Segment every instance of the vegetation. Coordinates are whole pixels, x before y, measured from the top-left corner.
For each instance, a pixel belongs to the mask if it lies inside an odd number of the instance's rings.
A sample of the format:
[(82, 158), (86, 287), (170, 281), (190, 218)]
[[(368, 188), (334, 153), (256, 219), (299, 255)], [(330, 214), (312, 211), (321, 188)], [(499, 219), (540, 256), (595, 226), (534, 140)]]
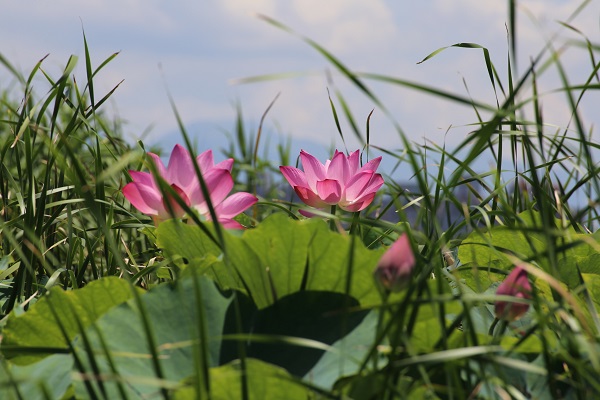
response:
[[(599, 87), (597, 45), (586, 39), (563, 43), (558, 36), (536, 55), (525, 72), (517, 76), (512, 67), (517, 46), (513, 18), (509, 22), (509, 68), (503, 73), (495, 68), (487, 49), (472, 43), (453, 47), (480, 49), (497, 99), (492, 105), (396, 77), (354, 72), (320, 45), (305, 37), (299, 36), (392, 119), (392, 115), (369, 87), (371, 81), (411, 88), (474, 108), (473, 131), (454, 150), (438, 144), (417, 145), (395, 124), (402, 150), (376, 149), (370, 145), (369, 120), (365, 136), (356, 131), (366, 147), (398, 162), (390, 175), (375, 173), (378, 162), (364, 160), (363, 167), (354, 166), (354, 153), (335, 153), (327, 166), (303, 153), (301, 166), (281, 145), (282, 175), (274, 162), (258, 157), (261, 137), (245, 131), (241, 119), (227, 155), (236, 163), (214, 173), (191, 161), (184, 177), (167, 174), (141, 144), (124, 142), (121, 125), (103, 113), (103, 105), (114, 91), (98, 94), (93, 81), (116, 55), (97, 66), (92, 65), (85, 37), (85, 82), (71, 77), (78, 59), (70, 57), (61, 76), (52, 77), (43, 70), (43, 59), (25, 78), (0, 56), (23, 91), (2, 94), (0, 103), (0, 305), (3, 314), (0, 368), (0, 398), (13, 399), (104, 398), (377, 399), (426, 398), (453, 399), (596, 398), (600, 393), (600, 238), (598, 234), (600, 187), (597, 144), (579, 114), (580, 100)], [(569, 125), (558, 129), (545, 123), (538, 78), (551, 70), (558, 71), (562, 84), (553, 91), (565, 94), (572, 116)], [(568, 77), (562, 65), (562, 46), (580, 47), (590, 54), (589, 75)], [(235, 193), (228, 198), (244, 199), (249, 210), (231, 220), (225, 211), (229, 191), (216, 201), (216, 189), (230, 180)], [(345, 117), (352, 126), (359, 126), (340, 92), (331, 102), (334, 123)], [(131, 200), (125, 186), (151, 191), (156, 216), (142, 214), (146, 193)], [(197, 156), (181, 123), (182, 143), (178, 158), (184, 164)], [(32, 90), (33, 79), (44, 78), (52, 89), (42, 95)], [(407, 171), (416, 190), (406, 191), (396, 171)], [(482, 172), (473, 165), (480, 159), (490, 160), (494, 167)], [(290, 29), (264, 16), (264, 21), (290, 33)], [(561, 25), (566, 30), (576, 31), (567, 18)], [(424, 59), (433, 63), (441, 48)], [(383, 218), (392, 211), (399, 223)], [(299, 197), (291, 197), (290, 183)]]

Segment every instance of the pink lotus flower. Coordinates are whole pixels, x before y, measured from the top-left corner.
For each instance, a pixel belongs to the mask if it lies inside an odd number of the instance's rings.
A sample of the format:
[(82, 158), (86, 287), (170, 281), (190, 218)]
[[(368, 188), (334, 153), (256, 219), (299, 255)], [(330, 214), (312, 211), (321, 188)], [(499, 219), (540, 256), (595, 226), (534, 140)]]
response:
[(397, 292), (403, 290), (410, 282), (412, 272), (416, 264), (416, 260), (407, 234), (403, 233), (388, 249), (383, 255), (379, 261), (374, 273), (376, 281), (384, 288), (393, 292)]
[[(497, 295), (507, 295), (522, 299), (531, 299), (532, 288), (525, 270), (518, 266), (516, 266), (513, 270), (499, 286), (496, 292)], [(498, 319), (503, 319), (509, 321), (513, 321), (518, 319), (527, 312), (530, 304), (505, 301), (495, 301), (495, 314)]]
[[(234, 181), (229, 171), (222, 169), (214, 168), (205, 176), (205, 180), (213, 207), (218, 220), (225, 228), (238, 229), (243, 229), (242, 225), (233, 219), (236, 216), (255, 204), (259, 200), (250, 193), (243, 192), (239, 192), (227, 197), (234, 185)], [(203, 216), (209, 221), (211, 218), (208, 206), (203, 195), (199, 181), (192, 189), (190, 200), (193, 207)]]
[[(195, 171), (194, 162), (196, 162), (203, 176), (219, 221), (227, 228), (241, 228), (241, 225), (231, 219), (254, 204), (258, 199), (248, 193), (238, 193), (226, 198), (233, 187), (233, 179), (230, 172), (233, 164), (233, 159), (226, 160), (218, 164), (214, 164), (212, 151), (208, 150), (202, 153), (194, 160), (187, 150), (180, 145), (176, 145), (173, 150), (167, 168), (156, 154), (148, 153), (158, 173), (165, 182), (170, 185), (177, 194), (189, 207), (197, 209), (206, 219), (210, 220), (210, 216), (206, 202), (202, 195), (198, 178)], [(151, 216), (157, 221), (163, 220), (173, 217), (179, 218), (184, 216), (185, 212), (173, 198), (164, 198), (159, 185), (151, 173), (136, 171), (129, 171), (133, 181), (127, 184), (123, 189), (123, 193), (133, 206), (143, 213)]]
[(290, 166), (281, 166), (280, 170), (302, 201), (312, 207), (323, 209), (328, 206), (337, 205), (344, 210), (352, 212), (360, 211), (367, 207), (373, 200), (377, 191), (384, 183), (382, 176), (376, 172), (382, 157), (375, 158), (359, 169), (359, 150), (355, 151), (348, 156), (336, 150), (334, 156), (323, 165), (313, 156), (302, 150), (300, 156), (304, 171)]

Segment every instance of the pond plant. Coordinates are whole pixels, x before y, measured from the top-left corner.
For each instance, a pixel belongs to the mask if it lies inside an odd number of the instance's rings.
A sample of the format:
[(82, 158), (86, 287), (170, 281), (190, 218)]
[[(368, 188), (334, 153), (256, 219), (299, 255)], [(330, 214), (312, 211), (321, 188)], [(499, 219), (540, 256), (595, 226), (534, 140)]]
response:
[[(93, 81), (117, 54), (93, 66), (85, 36), (85, 79), (72, 78), (78, 58), (69, 58), (62, 74), (55, 78), (43, 70), (43, 59), (24, 77), (2, 56), (0, 63), (14, 74), (22, 93), (4, 93), (0, 101), (0, 305), (1, 316), (0, 399), (476, 399), (590, 399), (600, 397), (600, 267), (598, 143), (580, 115), (580, 104), (598, 87), (598, 46), (565, 19), (558, 31), (578, 34), (579, 39), (554, 37), (519, 75), (513, 65), (517, 43), (514, 14), (510, 12), (507, 72), (498, 71), (487, 48), (468, 42), (436, 50), (423, 60), (431, 63), (440, 51), (480, 51), (496, 99), (491, 104), (393, 76), (355, 72), (307, 36), (296, 35), (321, 55), (397, 128), (397, 143), (381, 149), (371, 144), (370, 113), (363, 132), (340, 90), (330, 100), (334, 123), (343, 137), (340, 118), (348, 123), (364, 147), (350, 152), (335, 150), (324, 164), (304, 149), (293, 167), (294, 156), (279, 146), (281, 163), (257, 157), (260, 135), (247, 132), (241, 122), (222, 162), (214, 149), (195, 149), (172, 101), (174, 114), (181, 126), (181, 144), (174, 146), (166, 167), (159, 150), (124, 141), (121, 123), (105, 114), (102, 107), (116, 89), (100, 95)], [(474, 110), (470, 133), (453, 149), (443, 144), (411, 142), (369, 84), (375, 83), (417, 90)], [(558, 92), (566, 98), (572, 119), (560, 129), (545, 121), (541, 99)], [(590, 59), (588, 75), (569, 77), (561, 59), (567, 49), (582, 52)], [(542, 94), (537, 81), (551, 69), (559, 73), (561, 86)], [(40, 78), (50, 89), (40, 96), (32, 87)], [(385, 158), (396, 164), (391, 171), (376, 172)], [(281, 23), (261, 16), (266, 23), (295, 34)], [(483, 159), (491, 163), (487, 170), (475, 162)], [(273, 77), (248, 78), (247, 83)]]

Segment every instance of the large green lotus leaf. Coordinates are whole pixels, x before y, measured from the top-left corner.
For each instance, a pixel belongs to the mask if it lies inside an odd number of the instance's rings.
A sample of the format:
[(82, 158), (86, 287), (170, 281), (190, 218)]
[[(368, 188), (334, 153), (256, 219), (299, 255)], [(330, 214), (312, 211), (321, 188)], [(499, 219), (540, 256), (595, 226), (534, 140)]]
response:
[(586, 287), (588, 291), (596, 309), (598, 312), (600, 309), (600, 275), (596, 274), (582, 274)]
[[(350, 289), (348, 294), (364, 305), (380, 304), (380, 297), (371, 275), (384, 249), (369, 250), (359, 241), (330, 231), (323, 221), (316, 219), (301, 221), (292, 220), (283, 214), (273, 214), (255, 229), (245, 231), (241, 237), (224, 232), (227, 254), (226, 259), (199, 227), (168, 221), (161, 224), (157, 230), (158, 243), (168, 256), (185, 261), (186, 265), (202, 265), (201, 273), (211, 276), (224, 289), (235, 289), (247, 293), (259, 308), (264, 308), (285, 295), (301, 290), (332, 291), (345, 294), (347, 285)], [(226, 262), (207, 262), (222, 259)], [(353, 247), (352, 261), (350, 252)]]
[[(251, 400), (283, 399), (290, 400), (303, 400), (313, 398), (314, 393), (294, 380), (284, 369), (269, 364), (252, 358), (246, 360), (247, 398)], [(239, 361), (235, 361), (220, 367), (210, 369), (210, 400), (230, 400), (243, 398), (242, 393), (242, 369)], [(195, 400), (201, 398), (196, 392), (194, 386), (188, 386), (175, 391), (173, 399), (178, 400)]]
[[(342, 378), (335, 383), (335, 390), (345, 396), (342, 398), (359, 399), (374, 399), (385, 398), (386, 383), (390, 380), (380, 371), (371, 371), (368, 373), (363, 372), (359, 374)], [(407, 378), (401, 377), (399, 380), (398, 386), (400, 386)], [(403, 387), (401, 393), (405, 393), (407, 388)]]
[(341, 380), (336, 383), (336, 390), (344, 394), (343, 399), (381, 399), (386, 398), (386, 394), (392, 391), (401, 395), (402, 399), (421, 399), (434, 400), (441, 399), (434, 392), (433, 388), (436, 385), (415, 384), (415, 379), (410, 376), (400, 376), (395, 383), (395, 388), (390, 387), (389, 372), (384, 369), (383, 371), (374, 371), (367, 374), (363, 372), (359, 375), (348, 377)]
[[(596, 235), (573, 235), (574, 240), (578, 241), (574, 246), (566, 250), (564, 255), (559, 258), (558, 267), (560, 275), (559, 284), (573, 294), (573, 298), (580, 310), (588, 326), (594, 326), (594, 316), (600, 308), (600, 255), (596, 252), (595, 247), (585, 242), (591, 240), (596, 241)], [(493, 294), (500, 283), (505, 279), (509, 269), (501, 260), (496, 260), (486, 266), (482, 267), (474, 263), (461, 266), (457, 271), (462, 282), (477, 293), (487, 292)], [(550, 284), (546, 280), (530, 277), (534, 285), (538, 297), (546, 300), (539, 303), (541, 313), (549, 310), (549, 305), (555, 302)], [(575, 294), (574, 289), (581, 285), (580, 273), (589, 295), (596, 309), (591, 309), (582, 296)], [(584, 241), (580, 241), (582, 237), (585, 237)], [(500, 272), (505, 268), (505, 272)]]
[[(295, 376), (301, 377), (305, 375), (324, 357), (328, 355), (327, 350), (337, 351), (330, 347), (339, 340), (352, 334), (366, 316), (367, 311), (347, 311), (358, 306), (358, 301), (341, 293), (314, 291), (301, 291), (283, 297), (270, 306), (259, 310), (250, 301), (240, 301), (240, 313), (243, 317), (242, 324), (242, 331), (252, 334), (256, 340), (246, 341), (246, 352), (248, 356), (283, 367)], [(222, 348), (221, 360), (223, 364), (238, 358), (238, 344), (241, 339), (225, 341)], [(224, 335), (235, 335), (238, 331), (235, 308), (229, 310), (224, 330)], [(352, 349), (348, 353), (338, 355), (337, 361), (347, 361), (357, 354)], [(369, 347), (370, 342), (364, 344)]]
[(508, 267), (504, 270), (505, 266), (497, 260), (485, 266), (481, 266), (478, 264), (471, 263), (460, 266), (454, 273), (459, 276), (461, 283), (465, 284), (467, 288), (477, 293), (484, 293), (493, 287), (495, 293), (495, 288), (506, 278), (508, 271)]
[[(163, 249), (166, 255), (171, 258), (182, 270), (192, 265), (198, 269), (199, 273), (212, 277), (219, 285), (222, 289), (234, 289), (244, 291), (245, 289), (242, 282), (233, 270), (227, 270), (223, 261), (222, 252), (219, 246), (211, 240), (209, 236), (196, 226), (182, 223), (176, 220), (168, 220), (160, 224), (156, 230), (157, 240), (157, 246)], [(204, 226), (211, 232), (214, 232), (213, 226), (208, 223)]]
[[(83, 363), (86, 374), (118, 375), (124, 392), (133, 398), (157, 395), (162, 382), (180, 382), (193, 376), (197, 367), (194, 356), (194, 345), (200, 341), (198, 309), (202, 309), (208, 338), (208, 366), (218, 366), (237, 359), (240, 340), (244, 342), (246, 355), (286, 369), (289, 373), (298, 377), (306, 376), (325, 357), (329, 357), (317, 372), (337, 361), (336, 367), (325, 380), (332, 382), (339, 378), (340, 363), (350, 363), (343, 371), (357, 370), (357, 357), (369, 348), (374, 337), (373, 323), (364, 327), (361, 323), (368, 311), (357, 311), (358, 301), (341, 293), (304, 290), (282, 297), (269, 306), (259, 309), (245, 294), (237, 293), (238, 305), (232, 304), (232, 297), (226, 298), (208, 277), (194, 275), (195, 267), (185, 269), (175, 284), (161, 285), (140, 296), (156, 348), (163, 375), (161, 381), (156, 376), (147, 337), (135, 299), (111, 310), (86, 331), (89, 348), (79, 337), (76, 341), (76, 351)], [(120, 396), (117, 380), (106, 379), (102, 385), (109, 398), (116, 398)], [(90, 390), (100, 390), (96, 382), (91, 389), (78, 382), (77, 394), (82, 397), (91, 396)], [(196, 302), (194, 279), (198, 282), (202, 299)], [(111, 370), (106, 354), (108, 350), (116, 371)], [(361, 327), (360, 337), (352, 339), (357, 327)], [(94, 355), (95, 370), (89, 358), (90, 354)], [(330, 348), (336, 354), (332, 359), (329, 353)], [(339, 341), (347, 336), (349, 341)]]
[(328, 229), (322, 221), (316, 219), (301, 221), (294, 221), (284, 214), (274, 214), (260, 224), (259, 228), (245, 232), (243, 239), (258, 256), (264, 267), (269, 269), (268, 275), (277, 296), (281, 297), (301, 290), (303, 279), (308, 261), (308, 249), (313, 244), (317, 230)]
[[(554, 275), (547, 257), (544, 253), (548, 250), (545, 235), (540, 231), (541, 227), (540, 216), (535, 212), (525, 212), (518, 215), (522, 219), (521, 228), (512, 228), (504, 226), (497, 226), (485, 233), (473, 232), (459, 245), (458, 256), (461, 263), (461, 276), (471, 288), (480, 292), (486, 290), (490, 283), (503, 279), (505, 275), (501, 273), (497, 274), (493, 270), (507, 271), (511, 269), (513, 264), (504, 254), (511, 253), (524, 260), (533, 260), (545, 271)], [(570, 227), (561, 231), (561, 237), (556, 240), (557, 252), (557, 279), (566, 284), (569, 289), (573, 289), (580, 284), (579, 272), (591, 274), (600, 274), (600, 254), (599, 250), (600, 234), (588, 235), (575, 233), (574, 228)], [(560, 220), (554, 221), (558, 227)]]
[(545, 247), (544, 241), (540, 234), (534, 233), (529, 233), (526, 235), (521, 231), (514, 228), (504, 226), (494, 227), (494, 228), (482, 235), (478, 232), (474, 232), (464, 239), (459, 247), (458, 253), (458, 257), (462, 265), (492, 266), (502, 270), (508, 269), (514, 264), (503, 254), (507, 251), (524, 260), (529, 258), (544, 251)]
[(14, 312), (10, 315), (3, 331), (3, 339), (0, 348), (6, 357), (16, 364), (26, 364), (38, 361), (49, 354), (68, 351), (68, 341), (72, 340), (80, 331), (77, 319), (84, 328), (89, 326), (107, 311), (131, 298), (132, 294), (131, 286), (127, 281), (114, 277), (108, 277), (91, 282), (83, 288), (66, 292), (58, 287), (54, 287), (25, 313), (18, 315)]
[(0, 399), (9, 400), (25, 399), (29, 400), (46, 399), (61, 399), (71, 384), (71, 371), (73, 364), (73, 359), (71, 355), (63, 354), (55, 354), (47, 357), (38, 362), (23, 366), (18, 366), (8, 362), (0, 362)]
[(578, 241), (579, 243), (568, 249), (561, 255), (558, 267), (563, 282), (572, 290), (581, 283), (579, 274), (600, 276), (600, 253), (598, 250), (600, 247), (599, 232), (593, 235), (573, 235), (573, 242)]
[[(141, 315), (146, 317), (147, 323), (163, 374), (163, 379), (169, 382), (178, 382), (193, 374), (196, 361), (201, 359), (198, 355), (201, 348), (207, 348), (206, 361), (208, 366), (218, 366), (222, 332), (226, 311), (232, 300), (217, 289), (213, 281), (204, 276), (194, 275), (194, 269), (188, 268), (186, 274), (173, 283), (159, 285), (139, 297), (142, 307), (138, 307), (136, 299), (132, 299), (107, 313), (86, 331), (89, 347), (79, 337), (75, 344), (76, 351), (83, 363), (86, 373), (118, 375), (123, 389), (132, 398), (159, 394), (161, 382), (157, 377), (151, 353), (149, 336)], [(120, 398), (118, 380), (105, 380), (104, 389), (110, 398)], [(76, 387), (77, 394), (82, 397), (91, 396), (88, 389), (80, 382)], [(114, 364), (116, 371), (111, 371), (107, 353)], [(202, 332), (206, 332), (206, 340), (202, 343)], [(205, 331), (201, 328), (201, 315)], [(93, 354), (93, 362), (88, 358)], [(98, 366), (94, 371), (93, 363)]]
[[(432, 351), (435, 347), (442, 339), (442, 327), (440, 319), (440, 312), (441, 314), (440, 304), (433, 302), (426, 302), (414, 306), (418, 307), (415, 322), (410, 339), (410, 351), (415, 354), (420, 354)], [(447, 316), (459, 314), (464, 309), (458, 301), (444, 302), (444, 323), (447, 327), (452, 321)], [(412, 308), (407, 311), (412, 314)]]
[[(257, 253), (243, 237), (232, 236), (228, 235), (226, 240), (227, 246), (227, 259), (230, 263), (226, 263), (223, 267), (215, 271), (218, 280), (223, 281), (223, 275), (229, 275), (236, 274), (243, 286), (237, 290), (245, 289), (246, 293), (250, 296), (259, 308), (263, 308), (273, 303), (276, 298), (276, 288), (272, 285), (272, 280), (269, 276), (269, 266), (264, 264)], [(226, 265), (233, 266), (233, 270), (227, 269)]]
[[(266, 267), (261, 261), (259, 256), (248, 244), (245, 239), (224, 231), (224, 236), (227, 253), (226, 261), (220, 248), (197, 226), (184, 224), (173, 221), (167, 221), (159, 225), (157, 230), (158, 244), (168, 256), (178, 261), (180, 266), (184, 268), (191, 266), (198, 268), (199, 273), (211, 277), (224, 290), (234, 289), (249, 294), (260, 307), (265, 307), (273, 302), (273, 294)], [(206, 228), (213, 229), (208, 223)]]
[[(327, 390), (331, 390), (333, 386), (341, 377), (353, 375), (359, 372), (362, 362), (375, 344), (379, 315), (378, 311), (373, 310), (364, 318), (362, 322), (347, 335), (333, 343), (330, 348), (308, 372), (304, 375), (303, 379), (312, 384)], [(387, 360), (381, 358), (381, 365), (385, 365)]]
[[(207, 349), (206, 359), (209, 366), (219, 366), (220, 340), (226, 311), (231, 302), (231, 298), (227, 297), (216, 288), (213, 281), (203, 276), (194, 276), (194, 268), (188, 268), (175, 283), (159, 285), (139, 297), (143, 308), (139, 308), (135, 299), (116, 307), (101, 318), (86, 333), (100, 373), (112, 374), (117, 373), (124, 383), (123, 388), (130, 397), (134, 398), (158, 393), (160, 384), (153, 366), (149, 342), (154, 341), (163, 373), (163, 380), (177, 382), (192, 374), (195, 367), (194, 360), (202, 347)], [(88, 372), (93, 372), (93, 365), (88, 360), (90, 353), (79, 339), (76, 343), (76, 349), (82, 360), (86, 361), (85, 367)], [(117, 382), (107, 381), (104, 386), (109, 398), (119, 398)], [(90, 396), (83, 384), (77, 384), (77, 393), (82, 396)], [(115, 366), (116, 371), (110, 370), (103, 342)], [(142, 317), (146, 318), (151, 338), (145, 328)], [(206, 333), (206, 342), (202, 343), (203, 332)]]
[[(226, 263), (220, 248), (197, 226), (185, 224), (172, 220), (161, 223), (157, 230), (157, 243), (164, 251), (166, 255), (177, 261), (181, 268), (192, 266), (199, 268), (199, 273), (210, 277), (218, 283), (223, 290), (233, 289), (243, 292), (250, 292), (256, 303), (265, 306), (272, 302), (272, 295), (268, 280), (267, 273), (257, 254), (251, 249), (243, 239), (224, 230), (225, 245), (227, 250), (227, 258)], [(206, 224), (208, 229), (213, 230), (211, 224)]]
[[(503, 226), (495, 226), (485, 233), (473, 232), (459, 245), (458, 256), (461, 264), (476, 264), (480, 266), (485, 266), (494, 261), (501, 261), (500, 265), (495, 265), (505, 270), (513, 264), (503, 254), (507, 252), (512, 253), (522, 259), (527, 259), (546, 251), (545, 235), (542, 231), (543, 227), (539, 213), (532, 211), (526, 211), (518, 214), (519, 222), (515, 227)], [(571, 241), (576, 232), (572, 227), (568, 227), (562, 233), (567, 241)], [(561, 221), (557, 219), (554, 222), (555, 226), (561, 226)]]
[(319, 229), (316, 233), (309, 248), (309, 262), (306, 287), (312, 290), (326, 290), (346, 293), (349, 286), (348, 294), (357, 299), (363, 307), (373, 306), (381, 303), (381, 297), (373, 279), (373, 272), (385, 249), (369, 250), (358, 240), (353, 240), (352, 237), (336, 234), (326, 229)]

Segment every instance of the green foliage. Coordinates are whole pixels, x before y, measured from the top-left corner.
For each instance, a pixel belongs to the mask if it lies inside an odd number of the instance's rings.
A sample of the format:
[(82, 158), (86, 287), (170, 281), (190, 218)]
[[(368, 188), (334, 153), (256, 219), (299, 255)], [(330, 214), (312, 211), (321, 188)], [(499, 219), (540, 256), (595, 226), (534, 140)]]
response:
[[(136, 253), (146, 250), (146, 241), (134, 235), (131, 228), (121, 228), (118, 223), (131, 217), (122, 207), (120, 189), (127, 176), (123, 174), (131, 163), (140, 157), (140, 151), (133, 148), (122, 139), (119, 122), (109, 120), (100, 108), (119, 85), (101, 97), (93, 93), (93, 79), (117, 54), (111, 56), (96, 68), (91, 65), (86, 42), (85, 61), (86, 73), (85, 86), (81, 88), (74, 77), (77, 61), (75, 56), (70, 57), (61, 76), (55, 79), (43, 71), (43, 59), (35, 67), (26, 80), (22, 80), (22, 97), (17, 99), (10, 98), (2, 102), (4, 118), (0, 122), (0, 206), (2, 210), (0, 255), (16, 269), (2, 276), (3, 284), (12, 288), (0, 295), (3, 315), (35, 294), (44, 292), (43, 282), (57, 272), (61, 286), (75, 288), (101, 276), (122, 274), (129, 269), (122, 255), (127, 251)], [(33, 86), (49, 88), (44, 97), (38, 98)]]
[[(299, 219), (276, 166), (295, 164), (288, 146), (280, 146), (280, 163), (258, 157), (265, 112), (256, 135), (247, 129), (240, 108), (228, 155), (235, 158), (235, 189), (259, 194), (261, 201), (249, 214), (236, 217), (251, 229), (236, 233), (205, 222), (195, 226), (172, 220), (153, 225), (124, 201), (120, 190), (130, 179), (128, 171), (144, 169), (143, 144), (132, 146), (123, 140), (121, 123), (108, 117), (101, 108), (117, 87), (101, 95), (93, 81), (117, 54), (94, 67), (84, 38), (84, 79), (76, 79), (78, 58), (70, 57), (58, 78), (45, 73), (43, 59), (24, 77), (0, 54), (0, 63), (14, 74), (20, 93), (0, 93), (0, 305), (2, 333), (0, 368), (0, 399), (117, 398), (348, 398), (359, 400), (377, 398), (594, 398), (599, 396), (600, 350), (600, 243), (599, 224), (600, 172), (596, 162), (598, 145), (580, 117), (578, 104), (597, 86), (597, 46), (573, 25), (573, 18), (587, 6), (586, 1), (558, 27), (584, 38), (563, 43), (559, 32), (517, 76), (516, 1), (509, 1), (507, 68), (501, 72), (493, 62), (498, 56), (477, 43), (457, 43), (429, 53), (421, 62), (434, 63), (441, 51), (478, 51), (495, 98), (491, 103), (394, 76), (356, 72), (318, 43), (269, 18), (260, 17), (274, 27), (298, 36), (385, 115), (398, 133), (398, 143), (378, 149), (372, 145), (369, 114), (365, 134), (341, 90), (334, 88), (329, 99), (334, 125), (343, 142), (346, 126), (369, 153), (377, 150), (396, 162), (380, 195), (362, 215)], [(474, 121), (458, 145), (411, 142), (370, 83), (412, 89), (472, 109)], [(402, 293), (387, 293), (377, 289), (372, 274), (381, 256), (400, 231), (410, 233), (417, 262), (410, 286)], [(515, 300), (495, 291), (516, 264), (525, 268), (533, 287), (527, 314), (512, 322), (495, 320), (494, 302)], [(539, 80), (554, 69), (573, 118), (559, 130), (544, 119)], [(576, 51), (580, 46), (591, 61), (588, 76), (568, 77), (562, 59), (565, 49)], [(192, 146), (171, 99), (186, 145)], [(246, 83), (278, 78), (265, 76), (246, 79)], [(41, 97), (33, 88), (47, 88)]]
[(3, 337), (1, 349), (5, 357), (18, 364), (29, 364), (55, 352), (66, 352), (69, 348), (69, 342), (75, 338), (82, 328), (87, 328), (110, 309), (126, 301), (131, 298), (130, 284), (122, 279), (112, 277), (95, 281), (80, 290), (66, 292), (57, 287), (51, 289), (47, 295), (38, 301), (32, 309), (26, 313), (13, 312), (8, 319), (3, 330)]
[(62, 399), (71, 384), (71, 370), (73, 366), (73, 360), (69, 355), (63, 354), (55, 354), (35, 363), (24, 366), (10, 365), (7, 363), (0, 364), (0, 397), (7, 400), (28, 399)]
[[(222, 371), (239, 369), (238, 344), (243, 344), (246, 356), (262, 360), (263, 369), (276, 371), (275, 376), (266, 380), (283, 379), (274, 388), (285, 389), (291, 382), (291, 378), (282, 379), (279, 370), (269, 364), (279, 365), (295, 375), (326, 388), (331, 386), (341, 374), (358, 371), (361, 357), (373, 342), (376, 319), (375, 314), (365, 319), (366, 312), (341, 312), (357, 305), (356, 301), (340, 293), (315, 291), (301, 291), (283, 297), (267, 308), (259, 309), (244, 295), (219, 291), (211, 281), (191, 271), (197, 268), (192, 266), (176, 282), (158, 287), (136, 298), (128, 288), (129, 284), (115, 278), (103, 278), (83, 288), (67, 294), (56, 288), (23, 315), (12, 314), (5, 329), (3, 349), (7, 356), (20, 355), (11, 359), (9, 367), (14, 373), (11, 379), (18, 381), (19, 368), (14, 363), (25, 364), (40, 377), (42, 385), (48, 385), (60, 373), (69, 376), (63, 369), (51, 372), (51, 360), (58, 358), (82, 375), (93, 374), (106, 377), (102, 382), (68, 381), (79, 397), (101, 394), (110, 398), (121, 396), (150, 395), (166, 389), (182, 390), (178, 396), (186, 392), (185, 383), (199, 379), (197, 375), (199, 365), (205, 365), (209, 371), (211, 392), (218, 396), (220, 391), (217, 381)], [(49, 308), (78, 310), (73, 314), (65, 313), (57, 319), (48, 318)], [(242, 302), (243, 321), (238, 325), (235, 302)], [(39, 353), (61, 352), (66, 354), (47, 357), (40, 361)], [(251, 396), (261, 394), (261, 384), (250, 390)], [(296, 382), (291, 388), (305, 394), (305, 389)], [(37, 331), (29, 332), (28, 327), (40, 327)], [(40, 336), (39, 331), (45, 332), (46, 343)], [(255, 371), (245, 365), (251, 376)], [(248, 359), (250, 366), (259, 362)], [(24, 356), (31, 352), (37, 356)]]
[[(248, 387), (247, 398), (252, 400), (269, 399), (279, 399), (302, 400), (310, 397), (312, 392), (293, 379), (285, 370), (255, 359), (248, 359), (245, 372), (238, 361), (211, 370), (210, 379), (214, 388), (211, 392), (211, 398), (217, 400), (240, 398), (242, 374), (246, 374)], [(200, 397), (192, 385), (175, 390), (173, 398), (177, 400), (192, 400)]]
[[(209, 368), (219, 365), (221, 338), (225, 315), (232, 300), (219, 292), (209, 280), (202, 278), (193, 279), (189, 277), (168, 285), (162, 285), (140, 296), (139, 301), (132, 300), (108, 312), (87, 332), (89, 345), (79, 341), (74, 348), (82, 360), (90, 356), (90, 347), (95, 357), (83, 362), (85, 371), (96, 368), (101, 372), (119, 379), (104, 383), (104, 389), (110, 398), (116, 398), (122, 389), (129, 395), (159, 393), (161, 388), (174, 386), (180, 381), (194, 374), (195, 360), (203, 359)], [(79, 383), (76, 390), (83, 395), (89, 390)], [(149, 321), (146, 326), (142, 321), (145, 317)]]
[(225, 289), (231, 288), (247, 292), (259, 308), (267, 307), (277, 299), (299, 290), (330, 291), (347, 294), (355, 298), (364, 306), (380, 304), (380, 296), (373, 283), (372, 272), (384, 249), (369, 250), (349, 236), (344, 236), (331, 232), (323, 221), (317, 219), (302, 221), (294, 221), (280, 212), (267, 218), (255, 229), (245, 231), (241, 237), (229, 233), (225, 235), (226, 254), (198, 227), (168, 221), (160, 225), (157, 231), (157, 244), (164, 250), (166, 255), (176, 260), (180, 268), (190, 265), (202, 266), (202, 272), (211, 276)]

